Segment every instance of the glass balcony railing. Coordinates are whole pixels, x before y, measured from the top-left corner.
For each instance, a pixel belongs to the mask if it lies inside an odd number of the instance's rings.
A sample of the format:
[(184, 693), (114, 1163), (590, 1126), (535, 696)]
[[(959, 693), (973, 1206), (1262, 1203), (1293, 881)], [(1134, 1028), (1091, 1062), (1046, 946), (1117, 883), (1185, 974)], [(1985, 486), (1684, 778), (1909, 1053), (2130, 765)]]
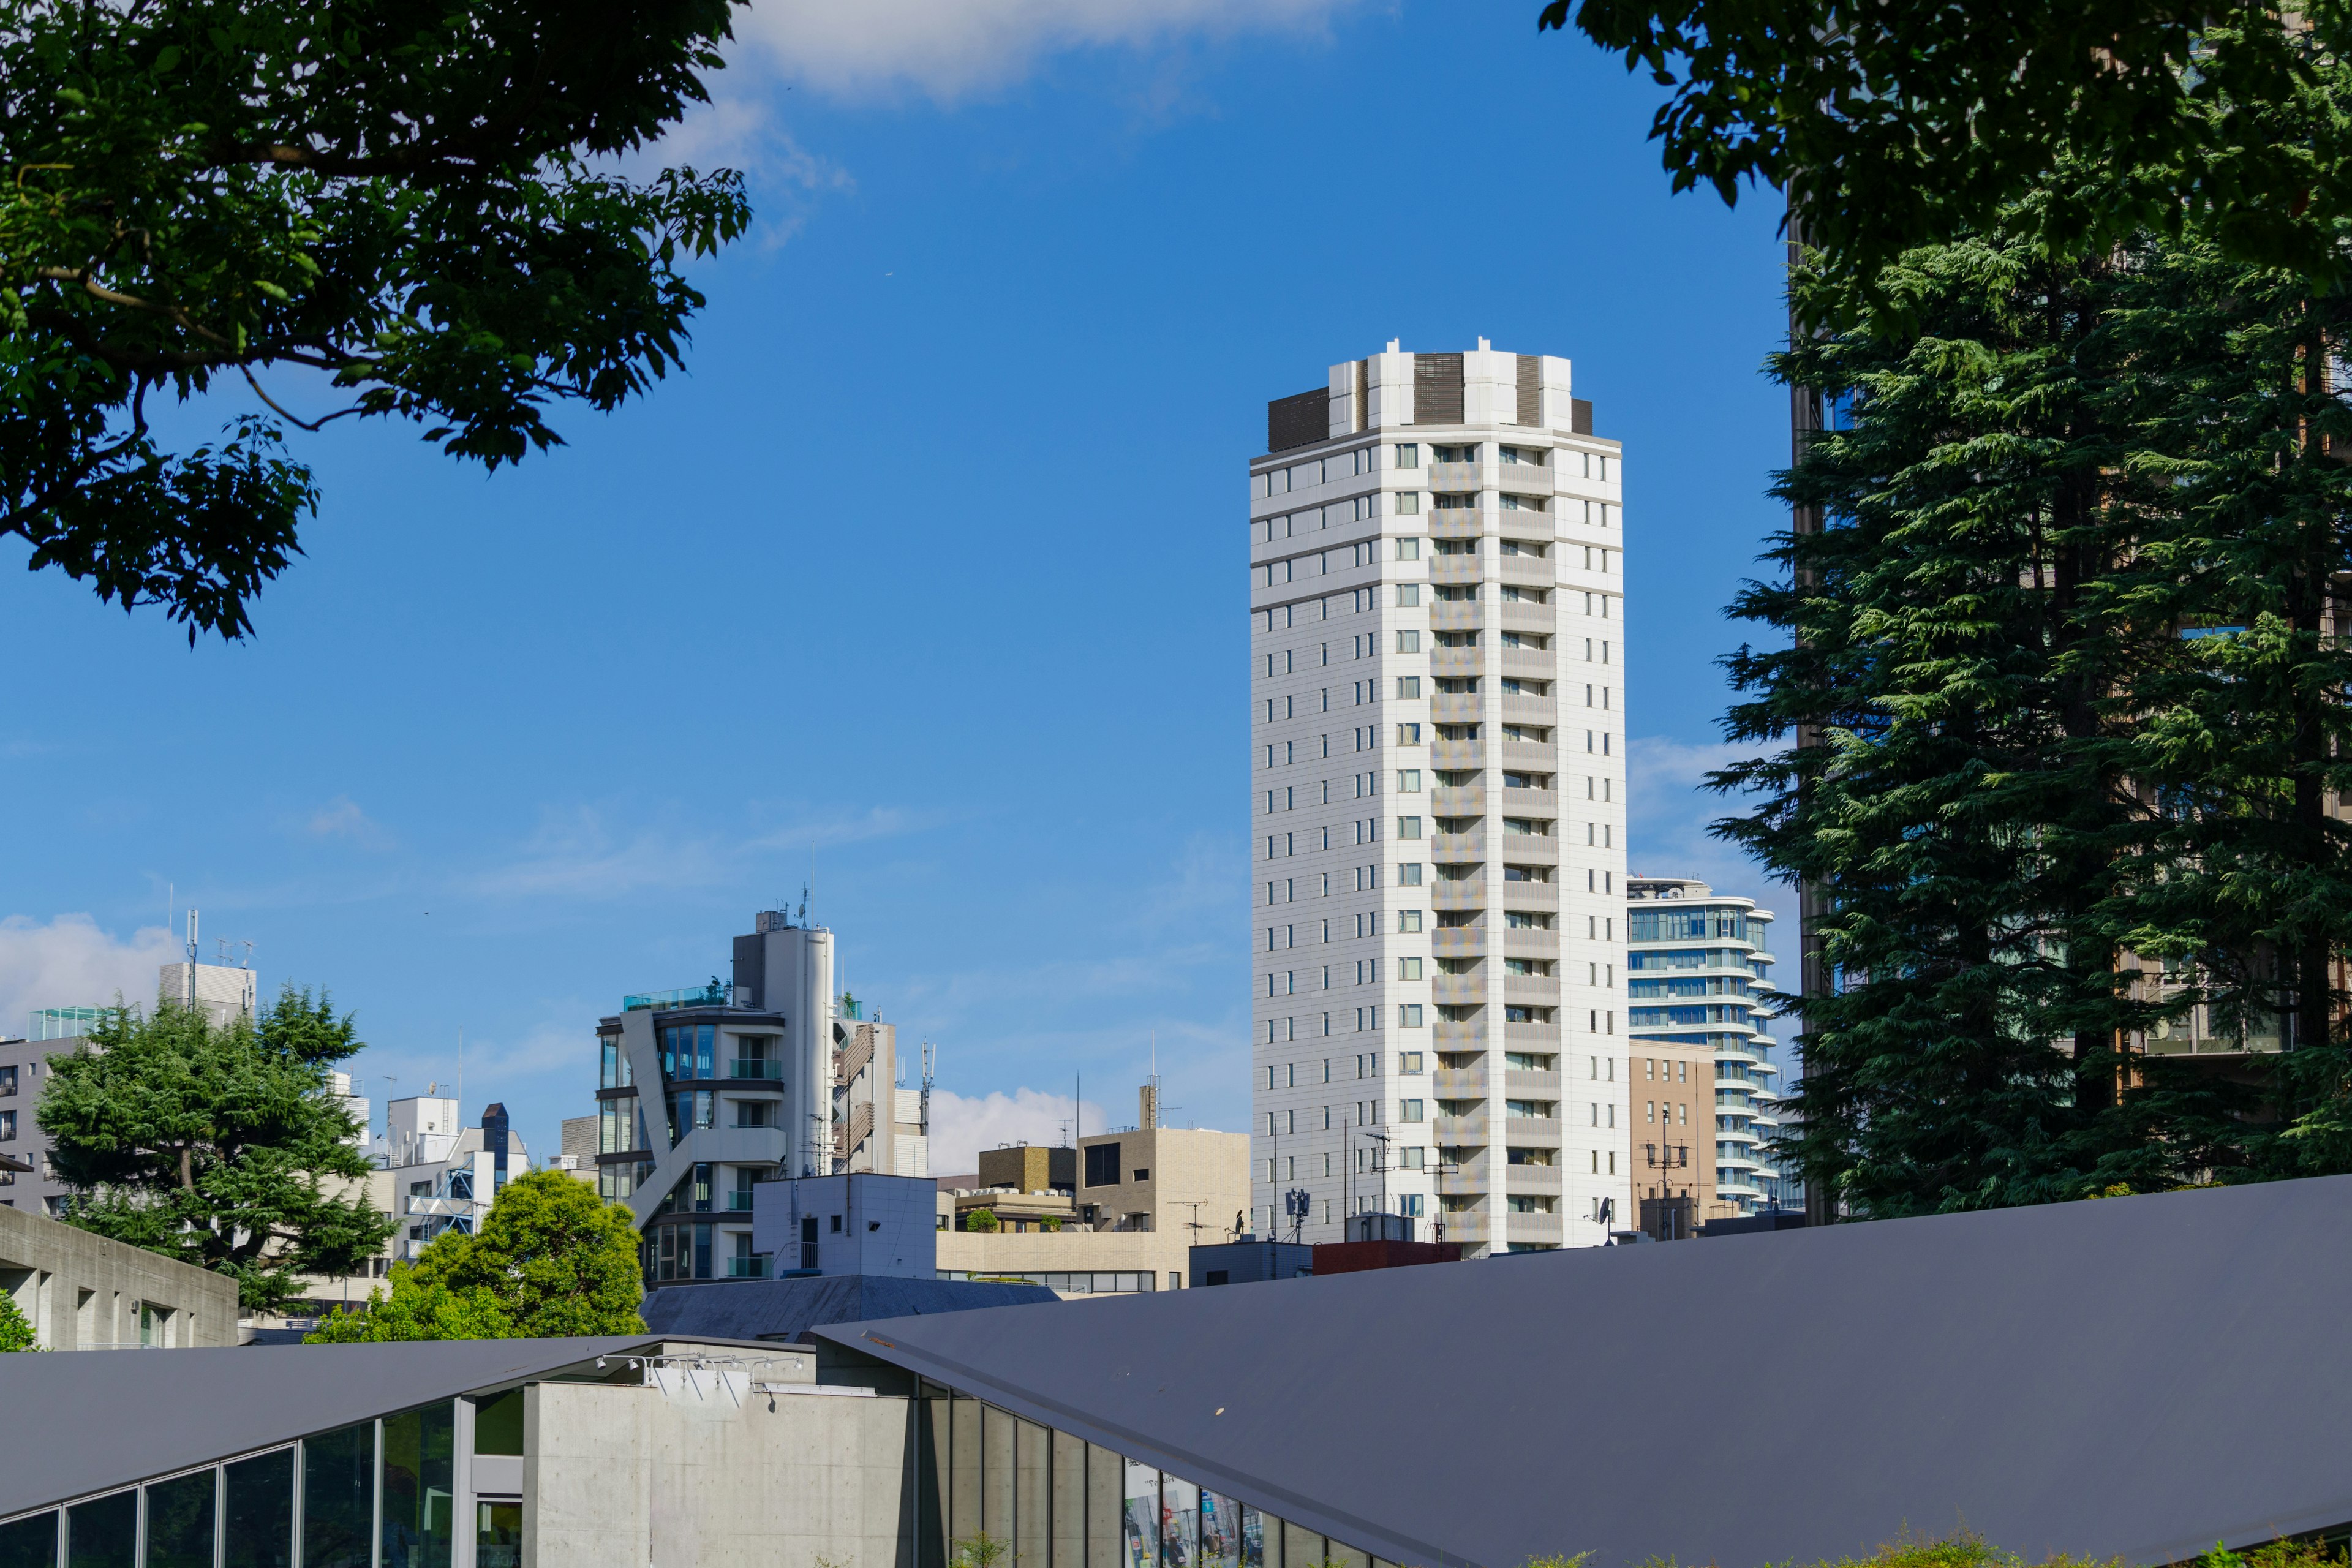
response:
[(644, 1010), (656, 1011), (696, 1006), (731, 1006), (747, 1005), (737, 998), (747, 994), (736, 987), (714, 981), (707, 985), (656, 993), (625, 994), (624, 998), (624, 1012)]
[(750, 1212), (753, 1206), (753, 1194), (750, 1190), (731, 1190), (728, 1194), (728, 1211), (734, 1213)]
[(730, 1279), (765, 1279), (770, 1277), (771, 1257), (765, 1253), (745, 1257), (736, 1257), (728, 1259), (727, 1277)]
[(782, 1062), (776, 1060), (747, 1058), (736, 1058), (730, 1061), (729, 1078), (736, 1079), (780, 1080)]

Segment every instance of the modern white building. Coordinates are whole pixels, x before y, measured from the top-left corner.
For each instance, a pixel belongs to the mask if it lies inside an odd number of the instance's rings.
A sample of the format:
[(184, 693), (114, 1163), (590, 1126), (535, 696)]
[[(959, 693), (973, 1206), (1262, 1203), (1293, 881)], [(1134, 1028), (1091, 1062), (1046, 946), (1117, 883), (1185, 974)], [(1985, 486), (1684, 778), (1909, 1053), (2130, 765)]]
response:
[(377, 1140), (374, 1152), (379, 1207), (397, 1217), (400, 1226), (387, 1245), (389, 1259), (412, 1262), (427, 1245), (451, 1228), (473, 1235), (510, 1176), (529, 1170), (529, 1152), (500, 1102), (488, 1105), (478, 1127), (464, 1127), (459, 1100), (430, 1093), (389, 1101), (386, 1131)]
[(895, 1030), (835, 988), (834, 933), (779, 910), (756, 913), (753, 932), (732, 939), (730, 982), (624, 997), (623, 1010), (600, 1023), (598, 1183), (606, 1200), (628, 1205), (641, 1233), (647, 1286), (711, 1279), (769, 1277), (774, 1261), (754, 1248), (752, 1188), (764, 1181), (868, 1172), (920, 1174), (928, 1171), (927, 1126), (900, 1121), (909, 1097), (898, 1089)]
[(1309, 1241), (1339, 1241), (1349, 1214), (1377, 1210), (1420, 1217), (1419, 1235), (1463, 1243), (1466, 1256), (1601, 1243), (1630, 1195), (1622, 1005), (1625, 873), (1622, 472), (1620, 444), (1595, 437), (1565, 359), (1496, 352), (1483, 340), (1468, 353), (1383, 353), (1330, 367), (1327, 385), (1270, 404), (1268, 454), (1250, 460), (1254, 1072), (1253, 1225)]

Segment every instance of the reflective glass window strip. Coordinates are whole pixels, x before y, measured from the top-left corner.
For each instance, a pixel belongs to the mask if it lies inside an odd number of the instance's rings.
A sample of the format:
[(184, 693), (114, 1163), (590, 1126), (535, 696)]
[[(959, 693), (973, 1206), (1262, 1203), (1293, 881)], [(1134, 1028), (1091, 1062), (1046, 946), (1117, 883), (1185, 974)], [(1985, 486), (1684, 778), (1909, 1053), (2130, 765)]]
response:
[(1171, 1475), (1162, 1474), (1160, 1515), (1161, 1522), (1160, 1542), (1162, 1561), (1171, 1568), (1194, 1568), (1199, 1560), (1200, 1488)]
[(697, 1028), (696, 1072), (698, 1077), (708, 1079), (714, 1077), (714, 1041), (715, 1025), (702, 1024)]
[(214, 1568), (219, 1484), (218, 1468), (208, 1468), (146, 1484), (143, 1511), (144, 1568)]
[(66, 1568), (135, 1568), (140, 1495), (136, 1488), (68, 1506), (66, 1510), (66, 1542), (64, 1558)]
[(1125, 1568), (1123, 1483), (1125, 1462), (1120, 1455), (1088, 1444), (1086, 1478), (1086, 1556), (1084, 1568)]
[(375, 1529), (374, 1480), (376, 1463), (376, 1424), (370, 1420), (303, 1440), (300, 1559), (304, 1568), (373, 1568), (372, 1543)]
[(1241, 1529), (1241, 1549), (1243, 1568), (1282, 1568), (1280, 1521), (1254, 1508), (1244, 1506), (1240, 1509)]
[(223, 1568), (293, 1568), (295, 1449), (289, 1447), (224, 1465)]
[(0, 1568), (55, 1568), (58, 1556), (60, 1517), (58, 1510), (53, 1510), (0, 1523)]
[(1199, 1554), (1196, 1561), (1200, 1568), (1241, 1568), (1244, 1539), (1241, 1508), (1234, 1500), (1202, 1489), (1199, 1495), (1198, 1527)]
[(1159, 1472), (1155, 1468), (1129, 1460), (1125, 1463), (1123, 1490), (1124, 1512), (1123, 1537), (1128, 1568), (1157, 1568), (1160, 1529)]
[(443, 1403), (384, 1417), (381, 1447), (381, 1568), (451, 1568), (454, 1553), (454, 1405)]
[[(1322, 1563), (1326, 1555), (1324, 1537), (1284, 1521), (1280, 1527), (1285, 1563), (1303, 1567)], [(1267, 1522), (1271, 1526), (1276, 1522), (1270, 1518)]]
[(1052, 1435), (1049, 1428), (1021, 1419), (1015, 1423), (1013, 1524), (1012, 1536), (1016, 1563), (1028, 1563), (1042, 1568), (1049, 1563), (1052, 1534)]

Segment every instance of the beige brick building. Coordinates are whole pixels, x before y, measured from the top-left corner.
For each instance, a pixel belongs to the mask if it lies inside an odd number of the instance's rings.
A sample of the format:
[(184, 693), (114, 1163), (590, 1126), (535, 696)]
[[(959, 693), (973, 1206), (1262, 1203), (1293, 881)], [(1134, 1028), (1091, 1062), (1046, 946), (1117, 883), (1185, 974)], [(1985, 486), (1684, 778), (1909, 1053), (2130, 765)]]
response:
[[(983, 1152), (978, 1177), (940, 1179), (938, 1268), (942, 1278), (1022, 1278), (1070, 1296), (1180, 1289), (1185, 1278), (1188, 1249), (1196, 1241), (1225, 1241), (1247, 1227), (1249, 1139), (1246, 1134), (1157, 1127), (1147, 1088), (1138, 1127), (1079, 1138), (1075, 1149), (1026, 1146)], [(970, 1215), (986, 1207), (1003, 1227), (992, 1232), (969, 1229)]]

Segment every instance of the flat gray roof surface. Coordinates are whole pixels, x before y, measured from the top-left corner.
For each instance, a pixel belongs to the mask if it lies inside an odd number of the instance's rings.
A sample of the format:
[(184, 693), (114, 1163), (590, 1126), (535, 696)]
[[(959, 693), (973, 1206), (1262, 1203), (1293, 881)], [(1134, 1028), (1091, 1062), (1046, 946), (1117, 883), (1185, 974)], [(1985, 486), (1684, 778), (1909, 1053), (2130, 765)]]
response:
[(1397, 1562), (1516, 1567), (1531, 1556), (1595, 1551), (1597, 1568), (1661, 1557), (1739, 1568), (1864, 1552), (1906, 1531), (1937, 1536), (1965, 1527), (2032, 1559), (2057, 1550), (2151, 1564), (2352, 1521), (2352, 1176), (1461, 1263), (820, 1328), (815, 1331)]
[(677, 1335), (714, 1335), (732, 1339), (796, 1341), (813, 1326), (877, 1318), (920, 1315), (1058, 1300), (1054, 1292), (1040, 1285), (875, 1276), (822, 1276), (665, 1286), (647, 1293), (639, 1312), (653, 1331)]
[(554, 1372), (604, 1354), (634, 1352), (660, 1342), (660, 1335), (558, 1340), (449, 1341), (374, 1344), (50, 1352), (0, 1355), (0, 1415), (9, 1436), (0, 1453), (0, 1518), (270, 1446), (399, 1410)]

